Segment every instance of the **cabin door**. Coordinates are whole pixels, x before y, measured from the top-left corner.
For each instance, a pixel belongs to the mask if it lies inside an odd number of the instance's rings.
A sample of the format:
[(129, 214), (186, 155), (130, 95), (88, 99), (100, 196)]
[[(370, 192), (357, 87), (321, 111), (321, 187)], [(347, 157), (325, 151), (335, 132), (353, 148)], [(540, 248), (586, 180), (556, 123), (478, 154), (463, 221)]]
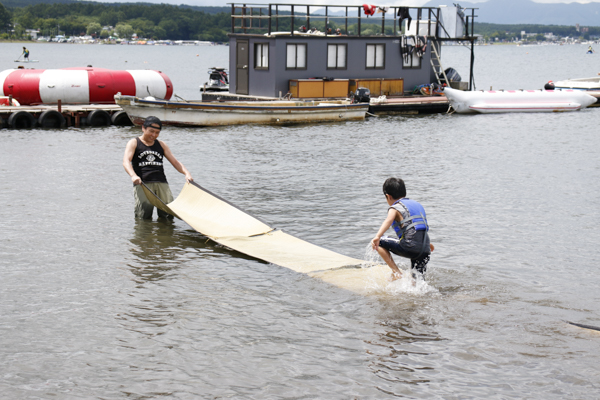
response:
[(236, 45), (236, 94), (248, 94), (249, 70), (248, 63), (249, 65), (249, 44), (247, 40), (237, 40)]

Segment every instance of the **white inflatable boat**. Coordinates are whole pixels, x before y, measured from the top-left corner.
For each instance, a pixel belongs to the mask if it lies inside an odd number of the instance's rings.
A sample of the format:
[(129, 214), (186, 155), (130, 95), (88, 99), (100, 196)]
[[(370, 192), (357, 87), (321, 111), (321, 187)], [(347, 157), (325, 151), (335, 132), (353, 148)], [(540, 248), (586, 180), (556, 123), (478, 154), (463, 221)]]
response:
[(462, 91), (445, 87), (444, 93), (456, 113), (498, 113), (521, 112), (557, 112), (576, 111), (587, 107), (596, 102), (596, 98), (581, 91), (575, 90), (514, 90), (492, 91)]

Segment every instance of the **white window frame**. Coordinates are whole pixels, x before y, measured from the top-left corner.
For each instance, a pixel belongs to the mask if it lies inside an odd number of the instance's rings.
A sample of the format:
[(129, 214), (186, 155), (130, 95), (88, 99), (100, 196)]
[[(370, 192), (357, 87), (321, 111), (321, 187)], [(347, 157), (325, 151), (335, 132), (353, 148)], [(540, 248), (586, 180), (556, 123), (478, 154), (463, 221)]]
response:
[(307, 69), (307, 47), (308, 47), (306, 43), (288, 43), (286, 49), (286, 69), (288, 70), (292, 69), (303, 70)]
[[(422, 58), (417, 55), (415, 51), (412, 51), (410, 55), (402, 54), (402, 63), (403, 69), (420, 69), (422, 65)], [(401, 38), (401, 45), (404, 48), (409, 48), (409, 46), (414, 46), (417, 39), (413, 36), (405, 36)]]
[(347, 53), (348, 44), (328, 44), (327, 51), (327, 69), (339, 69), (343, 70), (347, 69)]
[(366, 44), (366, 69), (385, 69), (385, 44), (377, 43), (371, 44)]
[(269, 70), (269, 43), (255, 43), (255, 50), (254, 54), (255, 60), (254, 58), (255, 69), (264, 70)]

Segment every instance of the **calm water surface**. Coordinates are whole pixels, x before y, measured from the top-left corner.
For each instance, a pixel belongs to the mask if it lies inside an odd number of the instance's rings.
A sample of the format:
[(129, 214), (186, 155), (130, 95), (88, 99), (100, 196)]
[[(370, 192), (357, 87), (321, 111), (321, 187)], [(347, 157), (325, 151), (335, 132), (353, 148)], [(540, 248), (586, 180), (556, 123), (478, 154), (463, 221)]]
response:
[[(356, 123), (279, 127), (251, 126), (196, 129), (168, 128), (160, 134), (201, 185), (289, 233), (347, 255), (361, 258), (387, 212), (380, 185), (390, 175), (406, 179), (410, 197), (420, 200), (428, 211), (435, 248), (427, 278), (430, 291), (406, 293), (389, 284), (364, 297), (275, 265), (268, 264), (215, 245), (182, 222), (134, 221), (131, 184), (121, 165), (125, 142), (140, 133), (136, 128), (1, 131), (0, 186), (0, 392), (5, 399), (151, 399), (242, 398), (255, 399), (490, 398), (585, 399), (599, 397), (600, 334), (566, 325), (565, 320), (600, 326), (597, 265), (600, 254), (600, 139), (596, 131), (600, 108), (562, 114), (383, 117)], [(227, 47), (147, 47), (33, 44), (29, 48), (40, 69), (84, 65), (120, 69), (160, 69), (173, 79), (176, 93), (185, 98), (199, 98), (198, 88), (206, 79), (207, 67), (227, 64)], [(478, 88), (539, 88), (548, 81), (598, 74), (598, 55), (586, 55), (583, 46), (476, 47), (476, 83)], [(444, 48), (445, 64), (468, 76), (468, 50), (461, 47)], [(22, 45), (2, 44), (2, 70), (12, 68)], [(170, 167), (166, 171), (175, 195), (183, 185), (183, 177)]]

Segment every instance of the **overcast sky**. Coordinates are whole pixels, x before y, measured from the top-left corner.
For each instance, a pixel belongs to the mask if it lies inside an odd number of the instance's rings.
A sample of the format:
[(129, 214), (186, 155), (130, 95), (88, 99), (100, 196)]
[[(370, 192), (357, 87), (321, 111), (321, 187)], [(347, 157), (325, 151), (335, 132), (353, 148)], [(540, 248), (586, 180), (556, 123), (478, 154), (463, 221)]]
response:
[[(182, 4), (198, 6), (226, 6), (234, 1), (228, 0), (99, 0), (106, 2), (133, 2), (162, 3), (173, 4), (177, 5)], [(398, 6), (420, 6), (428, 2), (428, 0), (398, 0), (394, 1), (384, 0), (380, 2), (361, 0), (345, 0), (339, 2), (344, 5), (361, 5), (365, 3)], [(297, 2), (284, 2), (284, 4), (326, 4), (329, 2), (322, 0), (300, 0)], [(563, 0), (532, 0), (538, 3), (570, 3), (575, 1)], [(450, 5), (457, 0), (440, 0), (439, 4), (446, 4)], [(600, 0), (582, 0), (577, 2), (581, 3), (600, 2)], [(486, 0), (470, 0), (469, 2), (474, 3), (483, 2)], [(268, 4), (268, 1), (263, 2), (257, 1), (253, 3), (264, 4)], [(235, 4), (243, 4), (241, 1)], [(333, 3), (328, 5), (334, 6)]]

